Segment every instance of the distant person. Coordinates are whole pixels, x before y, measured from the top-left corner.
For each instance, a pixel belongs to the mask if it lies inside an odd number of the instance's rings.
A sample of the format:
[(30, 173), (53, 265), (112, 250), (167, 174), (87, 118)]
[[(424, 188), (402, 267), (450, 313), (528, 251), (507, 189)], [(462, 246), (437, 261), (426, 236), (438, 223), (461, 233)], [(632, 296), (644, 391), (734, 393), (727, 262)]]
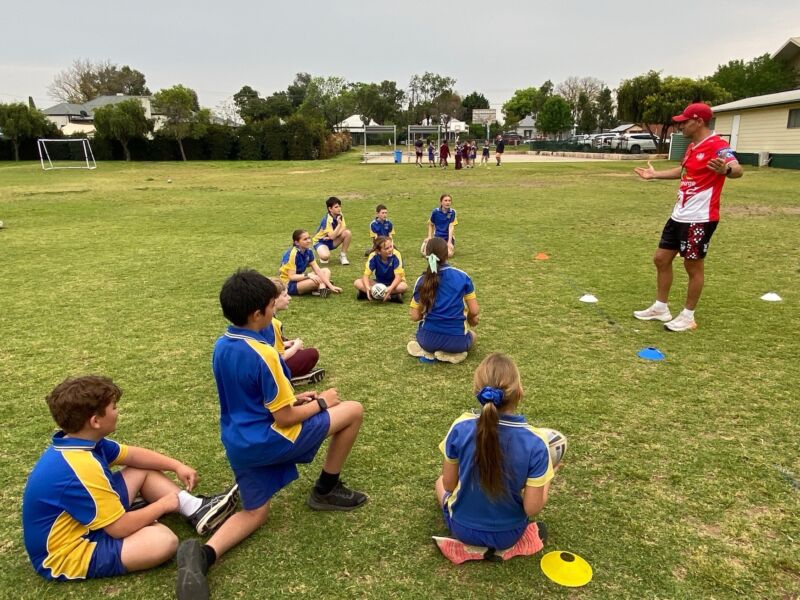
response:
[(462, 362), (467, 356), (467, 352), (475, 344), (476, 334), (465, 325), (477, 326), (479, 319), (479, 309), (472, 280), (465, 272), (450, 266), (447, 262), (448, 255), (446, 242), (436, 236), (425, 243), (427, 268), (421, 277), (416, 281), (410, 306), (410, 319), (420, 323), (414, 340), (408, 343), (407, 350), (412, 356), (454, 363)]
[[(656, 320), (664, 322), (666, 329), (677, 332), (691, 330), (697, 327), (694, 315), (704, 284), (704, 261), (710, 241), (720, 219), (720, 197), (726, 178), (736, 179), (742, 177), (743, 171), (728, 143), (708, 128), (713, 115), (711, 108), (704, 103), (693, 103), (673, 119), (680, 131), (690, 142), (680, 166), (657, 172), (648, 160), (648, 168), (638, 167), (633, 170), (643, 179), (681, 179), (672, 215), (664, 227), (653, 261), (657, 270), (657, 285), (656, 302), (646, 309), (633, 312), (638, 320)], [(673, 319), (667, 303), (673, 279), (672, 261), (679, 254), (684, 260), (684, 266), (689, 278), (684, 309)]]
[(456, 143), (455, 150), (455, 170), (462, 170), (463, 151), (463, 147), (461, 143)]
[(326, 200), (327, 213), (322, 219), (317, 231), (313, 237), (313, 244), (322, 265), (327, 263), (333, 250), (340, 246), (340, 263), (345, 266), (350, 264), (346, 253), (351, 241), (351, 232), (347, 229), (342, 211), (342, 201), (332, 196)]
[(422, 167), (423, 147), (423, 140), (420, 138), (415, 141), (415, 145), (416, 165), (421, 168)]
[(448, 165), (448, 160), (450, 152), (447, 140), (445, 139), (442, 143), (439, 149), (439, 166), (444, 169), (446, 169)]
[(502, 157), (504, 152), (505, 146), (505, 142), (502, 135), (498, 134), (496, 138), (495, 147), (496, 147), (495, 151), (496, 165), (498, 167), (502, 165)]
[(489, 161), (490, 153), (490, 144), (489, 140), (485, 140), (483, 145), (482, 152), (481, 165), (488, 165)]
[(428, 153), (429, 169), (435, 167), (435, 148), (433, 142), (429, 139), (427, 149)]
[(477, 156), (477, 144), (475, 140), (472, 140), (470, 144), (469, 161), (470, 159), (470, 168), (474, 168), (475, 163)]

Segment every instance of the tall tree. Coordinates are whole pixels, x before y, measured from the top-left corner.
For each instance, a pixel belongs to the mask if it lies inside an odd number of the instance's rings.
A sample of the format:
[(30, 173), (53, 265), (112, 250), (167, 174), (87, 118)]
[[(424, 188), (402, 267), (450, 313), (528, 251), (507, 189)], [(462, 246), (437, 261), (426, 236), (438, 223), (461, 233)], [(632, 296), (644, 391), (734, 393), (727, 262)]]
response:
[(396, 120), (398, 114), (401, 110), (405, 98), (405, 94), (404, 90), (398, 88), (396, 81), (384, 80), (379, 84), (378, 89), (381, 101), (378, 107), (378, 112), (376, 117), (376, 121), (382, 124)]
[(13, 103), (11, 104), (0, 104), (0, 131), (11, 140), (14, 150), (15, 161), (19, 161), (19, 145), (21, 140), (25, 138), (35, 138), (53, 129), (52, 125), (46, 118), (42, 112), (28, 107), (23, 103)]
[(409, 83), (408, 92), (409, 103), (408, 108), (412, 121), (418, 121), (423, 117), (429, 119), (436, 117), (436, 108), (432, 105), (433, 100), (446, 92), (453, 92), (457, 79), (447, 76), (443, 76), (426, 71), (423, 75), (413, 75)]
[(489, 101), (483, 94), (476, 91), (474, 91), (462, 99), (462, 107), (465, 119), (468, 123), (472, 123), (472, 111), (475, 109), (486, 109), (490, 108)]
[(597, 112), (595, 103), (590, 98), (586, 92), (581, 92), (578, 97), (575, 112), (577, 128), (576, 133), (593, 133), (597, 127)]
[(363, 124), (367, 126), (371, 121), (376, 120), (377, 115), (381, 101), (379, 89), (377, 85), (373, 83), (357, 83), (352, 85), (353, 98), (355, 110), (359, 115)]
[(161, 90), (154, 95), (154, 102), (159, 113), (165, 116), (166, 122), (159, 133), (172, 138), (178, 142), (182, 160), (187, 160), (182, 141), (189, 137), (198, 137), (203, 134), (210, 120), (210, 113), (207, 109), (195, 110), (197, 103), (197, 95), (193, 90), (179, 84), (169, 88)]
[(109, 61), (102, 61), (95, 63), (87, 59), (76, 59), (70, 68), (58, 73), (48, 89), (51, 96), (61, 101), (81, 104), (102, 95), (114, 95), (120, 93), (128, 95), (150, 95), (150, 91), (146, 86), (145, 74), (126, 65), (121, 68)]
[(329, 77), (315, 77), (309, 83), (303, 103), (299, 109), (304, 115), (321, 119), (329, 130), (349, 116), (354, 111), (355, 105), (353, 94), (348, 83), (344, 78), (336, 76)]
[(542, 96), (540, 90), (536, 88), (530, 87), (514, 91), (514, 95), (507, 102), (503, 104), (502, 109), (505, 114), (507, 124), (517, 123), (528, 115), (535, 115), (542, 104)]
[(578, 108), (579, 99), (581, 94), (585, 94), (590, 102), (594, 103), (600, 91), (605, 87), (603, 82), (596, 78), (588, 76), (584, 77), (570, 76), (555, 87), (555, 93), (565, 99), (570, 105), (572, 109), (574, 122), (580, 121), (580, 112)]
[(294, 109), (297, 110), (304, 102), (308, 87), (312, 79), (311, 75), (304, 72), (296, 74), (294, 81), (287, 87), (287, 94)]
[(595, 106), (597, 121), (597, 127), (602, 131), (616, 127), (618, 124), (615, 114), (615, 109), (612, 92), (608, 87), (604, 87), (599, 94)]
[(768, 54), (764, 54), (746, 62), (742, 60), (733, 60), (724, 65), (719, 65), (709, 80), (717, 84), (729, 92), (732, 100), (780, 92), (794, 89), (800, 85), (800, 77), (788, 63), (773, 58)]
[(536, 123), (538, 128), (542, 133), (556, 135), (571, 129), (573, 124), (571, 108), (568, 102), (559, 96), (555, 95), (547, 98), (538, 113)]
[(450, 122), (461, 117), (462, 107), (462, 101), (459, 95), (451, 91), (446, 90), (433, 99), (431, 103), (434, 114), (444, 126), (447, 132)]
[(128, 144), (130, 139), (144, 136), (152, 130), (153, 122), (147, 119), (144, 108), (138, 100), (130, 99), (122, 102), (107, 105), (96, 109), (93, 114), (94, 123), (97, 133), (104, 137), (118, 140), (122, 146), (126, 162), (131, 160)]

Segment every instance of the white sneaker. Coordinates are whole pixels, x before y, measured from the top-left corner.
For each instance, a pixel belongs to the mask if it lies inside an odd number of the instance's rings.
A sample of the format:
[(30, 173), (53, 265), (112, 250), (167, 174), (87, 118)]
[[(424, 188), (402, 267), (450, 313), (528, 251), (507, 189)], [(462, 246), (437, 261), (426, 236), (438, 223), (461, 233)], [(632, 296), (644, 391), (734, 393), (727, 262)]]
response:
[(327, 265), (329, 262), (329, 260), (317, 259), (318, 264), (323, 265)]
[(436, 351), (434, 355), (436, 359), (443, 362), (447, 362), (455, 364), (462, 362), (467, 358), (468, 354), (467, 352), (456, 353), (452, 353), (441, 351)]
[(684, 331), (693, 330), (697, 328), (697, 325), (693, 317), (689, 317), (681, 313), (674, 319), (666, 323), (665, 324), (665, 328), (671, 331), (679, 332)]
[(341, 266), (342, 265), (349, 265), (350, 263), (348, 259), (346, 254), (342, 252), (339, 257)]
[(435, 360), (435, 355), (424, 350), (416, 340), (411, 340), (407, 346), (407, 350), (410, 355), (415, 357), (424, 358), (428, 360)]
[(652, 320), (658, 320), (664, 322), (672, 321), (672, 316), (668, 308), (658, 312), (654, 307), (654, 305), (652, 305), (644, 310), (638, 311), (634, 311), (633, 315), (637, 319), (645, 321)]

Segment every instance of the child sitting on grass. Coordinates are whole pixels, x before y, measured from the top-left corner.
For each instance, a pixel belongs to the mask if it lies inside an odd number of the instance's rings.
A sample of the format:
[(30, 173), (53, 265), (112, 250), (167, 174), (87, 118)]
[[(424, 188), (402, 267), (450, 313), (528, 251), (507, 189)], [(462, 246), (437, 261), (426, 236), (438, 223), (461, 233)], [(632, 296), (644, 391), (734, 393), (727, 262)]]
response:
[(365, 299), (373, 301), (372, 288), (376, 283), (384, 284), (387, 288), (381, 300), (402, 303), (402, 295), (408, 288), (405, 278), (402, 257), (395, 249), (392, 241), (389, 237), (381, 236), (375, 239), (372, 250), (366, 262), (363, 277), (354, 281), (354, 285), (358, 291), (357, 299), (361, 300)]
[[(311, 250), (312, 238), (306, 230), (298, 229), (292, 233), (293, 246), (284, 253), (281, 261), (280, 272), (281, 281), (285, 284), (288, 292), (291, 296), (309, 294), (326, 298), (332, 293), (340, 293), (342, 289), (332, 284), (330, 269), (319, 267)], [(311, 272), (306, 274), (306, 268), (310, 268)]]
[[(469, 546), (480, 546), (499, 551), (502, 558), (537, 552), (542, 548), (547, 533), (543, 523), (529, 523), (529, 518), (538, 514), (547, 502), (550, 483), (554, 473), (546, 436), (528, 424), (524, 416), (517, 412), (524, 393), (518, 368), (508, 356), (493, 352), (482, 361), (474, 374), (473, 391), (482, 408), (479, 416), (470, 411), (462, 414), (452, 425), (440, 447), (444, 455), (442, 474), (434, 484), (438, 502), (443, 511), (445, 524), (455, 539)], [(454, 562), (490, 556), (469, 557), (457, 544), (439, 544), (441, 551)]]
[(288, 377), (287, 368), (276, 350), (260, 334), (272, 321), (278, 291), (270, 280), (254, 270), (239, 270), (225, 281), (219, 294), (222, 311), (231, 324), (215, 344), (212, 365), (219, 397), (221, 438), (239, 487), (243, 509), (231, 516), (204, 546), (196, 540), (183, 541), (178, 550), (177, 600), (206, 600), (209, 596), (207, 572), (217, 558), (248, 537), (266, 522), (272, 496), (298, 478), (297, 464), (311, 462), (327, 436), (331, 439), (319, 477), (306, 500), (311, 509), (325, 511), (350, 511), (367, 502), (366, 494), (346, 488), (339, 476), (358, 434), (363, 416), (363, 406), (357, 402), (340, 400), (335, 387), (321, 392), (311, 391), (295, 394)]
[[(305, 348), (302, 338), (290, 339), (283, 336), (283, 323), (273, 316), (271, 324), (260, 332), (266, 340), (277, 350), (291, 372), (291, 382), (293, 386), (304, 385), (321, 381), (326, 373), (324, 369), (315, 367), (319, 359), (319, 351), (315, 348)], [(270, 281), (276, 286), (279, 294), (275, 302), (275, 312), (285, 310), (289, 305), (291, 298), (282, 281), (276, 277), (269, 277)]]
[(337, 247), (341, 246), (340, 255), (340, 263), (345, 266), (350, 264), (346, 254), (351, 241), (351, 232), (347, 229), (343, 215), (341, 201), (335, 197), (329, 197), (326, 201), (327, 214), (322, 218), (318, 229), (313, 238), (314, 249), (316, 250), (321, 264), (326, 264), (330, 258), (331, 252)]
[[(190, 495), (198, 479), (196, 471), (177, 460), (148, 449), (120, 444), (107, 438), (116, 429), (121, 391), (108, 377), (91, 375), (63, 380), (46, 398), (50, 413), (60, 428), (30, 474), (23, 494), (22, 519), (25, 547), (36, 572), (45, 579), (62, 581), (113, 576), (155, 567), (172, 558), (178, 546), (178, 537), (157, 519), (168, 513), (177, 512), (186, 517), (199, 534), (206, 534), (218, 526), (234, 511), (238, 497), (236, 485), (222, 494), (208, 498)], [(138, 510), (130, 511), (131, 504), (139, 493), (146, 505)], [(182, 490), (162, 472), (173, 471), (186, 489)], [(112, 472), (111, 467), (120, 465), (125, 468)]]

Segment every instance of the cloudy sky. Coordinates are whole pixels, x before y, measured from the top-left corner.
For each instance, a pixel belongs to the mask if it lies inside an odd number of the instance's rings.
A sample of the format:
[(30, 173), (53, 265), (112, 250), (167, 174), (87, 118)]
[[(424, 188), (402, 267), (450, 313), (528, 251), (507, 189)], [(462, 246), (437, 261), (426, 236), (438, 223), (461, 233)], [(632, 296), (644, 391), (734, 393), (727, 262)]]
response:
[(316, 75), (340, 75), (351, 81), (395, 80), (404, 89), (412, 75), (429, 71), (457, 78), (456, 89), (464, 95), (477, 89), (498, 107), (519, 88), (539, 85), (548, 78), (556, 84), (569, 76), (595, 76), (615, 88), (621, 80), (655, 69), (667, 75), (700, 76), (712, 74), (718, 64), (775, 52), (789, 37), (800, 36), (800, 12), (797, 0), (704, 2), (677, 0), (658, 6), (653, 2), (560, 0), (546, 3), (529, 0), (463, 0), (459, 2), (351, 0), (317, 1), (173, 0), (157, 3), (37, 0), (6, 9), (0, 31), (0, 102), (24, 101), (31, 95), (41, 109), (55, 103), (46, 90), (56, 74), (78, 58), (128, 65), (145, 73), (151, 91), (181, 83), (197, 90), (201, 104), (213, 108), (247, 84), (265, 95), (285, 88), (301, 70)]

